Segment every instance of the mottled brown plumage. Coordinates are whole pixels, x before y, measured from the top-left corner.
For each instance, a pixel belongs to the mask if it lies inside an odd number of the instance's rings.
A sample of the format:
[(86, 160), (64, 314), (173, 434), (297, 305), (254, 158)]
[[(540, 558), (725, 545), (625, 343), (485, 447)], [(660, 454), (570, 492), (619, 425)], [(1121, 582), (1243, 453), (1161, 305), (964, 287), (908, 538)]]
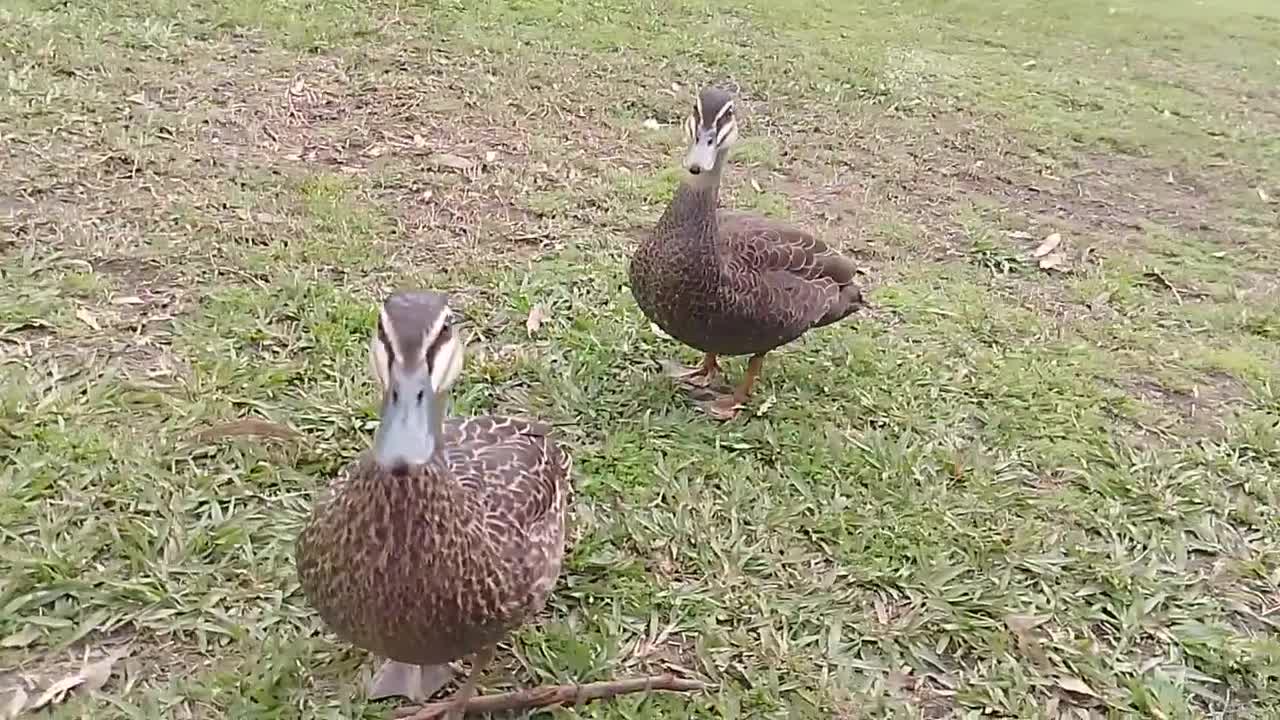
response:
[(632, 292), (643, 313), (672, 337), (706, 353), (701, 368), (673, 373), (692, 384), (705, 384), (718, 370), (718, 355), (752, 355), (747, 375), (732, 396), (719, 398), (707, 408), (717, 417), (732, 418), (749, 393), (767, 352), (794, 340), (810, 330), (846, 318), (862, 305), (862, 294), (855, 282), (855, 263), (800, 227), (752, 213), (717, 208), (720, 181), (730, 147), (738, 137), (731, 96), (715, 87), (702, 92), (685, 127), (691, 143), (685, 162), (686, 173), (651, 235), (638, 248), (628, 269)]
[[(570, 457), (551, 438), (549, 425), (495, 416), (442, 419), (444, 395), (461, 368), (461, 344), (451, 330), (444, 296), (433, 293), (397, 293), (384, 304), (370, 356), (384, 390), (383, 422), (374, 446), (348, 467), (316, 504), (299, 540), (297, 564), (304, 593), (332, 630), (344, 640), (406, 666), (420, 666), (422, 679), (407, 679), (405, 668), (397, 665), (380, 694), (428, 695), (449, 680), (441, 665), (476, 653), (472, 675), (458, 702), (463, 706), (495, 643), (542, 608), (560, 572), (564, 546), (564, 519), (570, 495)], [(387, 424), (414, 412), (427, 424), (419, 445)], [(413, 405), (414, 372), (424, 386), (440, 395), (440, 404)]]

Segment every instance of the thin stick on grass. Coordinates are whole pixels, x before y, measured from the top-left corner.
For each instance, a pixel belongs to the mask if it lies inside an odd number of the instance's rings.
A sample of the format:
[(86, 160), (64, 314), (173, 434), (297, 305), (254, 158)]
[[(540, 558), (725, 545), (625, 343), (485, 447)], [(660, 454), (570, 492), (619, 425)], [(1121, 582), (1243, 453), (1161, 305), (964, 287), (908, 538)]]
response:
[[(467, 704), (466, 713), (490, 713), (514, 710), (525, 710), (556, 705), (574, 705), (631, 693), (652, 691), (691, 692), (704, 690), (707, 686), (702, 682), (678, 678), (670, 674), (655, 676), (581, 684), (546, 686), (498, 694), (473, 697)], [(430, 703), (416, 708), (403, 709), (396, 712), (395, 717), (405, 720), (433, 720), (442, 716), (453, 706), (449, 700)]]

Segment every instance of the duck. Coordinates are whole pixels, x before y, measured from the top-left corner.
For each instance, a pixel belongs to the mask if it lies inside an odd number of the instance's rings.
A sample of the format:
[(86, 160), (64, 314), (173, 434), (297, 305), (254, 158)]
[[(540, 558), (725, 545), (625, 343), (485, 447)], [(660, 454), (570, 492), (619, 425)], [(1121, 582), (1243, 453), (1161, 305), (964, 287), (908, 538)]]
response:
[(552, 437), (550, 424), (494, 415), (447, 417), (448, 393), (462, 372), (464, 348), (446, 294), (423, 290), (394, 292), (382, 303), (369, 345), (369, 362), (381, 394), (380, 421), (370, 447), (343, 469), (315, 503), (296, 543), (296, 566), (302, 592), (323, 621), (341, 640), (385, 658), (365, 688), (370, 699), (400, 696), (423, 702), (453, 680), (452, 662), (469, 656), (472, 673), (451, 699), (445, 718), (461, 718), (482, 674), (493, 659), (497, 642), (542, 611), (560, 573), (564, 555), (566, 509), (571, 499), (571, 454)]
[[(698, 367), (670, 366), (667, 374), (685, 386), (708, 389), (710, 397), (699, 404), (713, 417), (726, 421), (738, 416), (762, 372), (766, 354), (814, 330), (848, 318), (864, 305), (862, 290), (855, 281), (857, 268), (853, 260), (799, 226), (755, 213), (719, 208), (719, 192), (730, 151), (740, 138), (733, 94), (712, 85), (701, 89), (684, 126), (688, 146), (684, 155), (679, 183), (659, 220), (633, 252), (628, 269), (630, 291), (645, 317), (674, 339), (704, 354)], [(719, 356), (750, 356), (743, 379), (728, 393), (711, 387), (720, 374)]]

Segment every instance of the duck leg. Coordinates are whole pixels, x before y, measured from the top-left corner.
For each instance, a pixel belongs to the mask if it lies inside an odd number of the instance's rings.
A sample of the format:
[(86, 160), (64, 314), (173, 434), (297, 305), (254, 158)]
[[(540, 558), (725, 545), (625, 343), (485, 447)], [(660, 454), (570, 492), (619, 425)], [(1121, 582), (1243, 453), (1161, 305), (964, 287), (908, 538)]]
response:
[(467, 706), (475, 692), (477, 682), (480, 676), (485, 672), (495, 653), (495, 645), (490, 645), (476, 652), (472, 657), (472, 669), (466, 682), (450, 701), (452, 705), (446, 714), (444, 720), (462, 720), (466, 712)]
[(717, 353), (706, 352), (702, 362), (698, 367), (690, 368), (671, 362), (667, 367), (666, 374), (682, 384), (694, 387), (706, 387), (721, 371), (717, 361)]
[(736, 388), (731, 395), (724, 395), (715, 400), (703, 403), (702, 407), (714, 418), (722, 420), (729, 420), (735, 417), (749, 396), (752, 389), (762, 371), (765, 354), (751, 356), (743, 379)]
[(398, 696), (405, 697), (415, 702), (424, 702), (452, 680), (454, 673), (450, 664), (431, 665), (427, 666), (414, 665), (388, 660), (377, 670), (367, 686), (368, 699), (375, 700)]

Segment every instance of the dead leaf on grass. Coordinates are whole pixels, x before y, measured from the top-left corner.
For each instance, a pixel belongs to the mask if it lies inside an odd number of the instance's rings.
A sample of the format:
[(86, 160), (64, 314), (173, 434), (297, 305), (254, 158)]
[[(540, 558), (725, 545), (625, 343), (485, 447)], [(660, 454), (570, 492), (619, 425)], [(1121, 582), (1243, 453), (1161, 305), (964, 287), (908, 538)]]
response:
[(1048, 664), (1048, 660), (1042, 648), (1043, 641), (1040, 633), (1035, 632), (1035, 629), (1049, 620), (1049, 616), (1011, 614), (1004, 618), (1006, 625), (1014, 637), (1021, 653), (1037, 664), (1043, 666)]
[(36, 625), (26, 625), (23, 629), (0, 640), (0, 647), (5, 648), (24, 648), (29, 646), (41, 637), (41, 631)]
[(438, 168), (446, 168), (465, 172), (474, 168), (476, 164), (473, 160), (452, 154), (444, 153), (430, 156), (429, 161)]
[(526, 328), (527, 332), (530, 337), (534, 336), (538, 331), (544, 321), (548, 316), (546, 310), (540, 305), (534, 305), (530, 310), (526, 322)]
[(1061, 688), (1070, 692), (1095, 698), (1100, 697), (1090, 686), (1081, 679), (1073, 676), (1059, 676), (1054, 678), (1054, 682)]
[(1259, 198), (1262, 202), (1266, 203), (1270, 202), (1270, 198), (1267, 192), (1263, 188), (1259, 187), (1255, 189)]
[(1065, 253), (1059, 252), (1054, 252), (1041, 258), (1038, 265), (1041, 270), (1056, 270), (1060, 272), (1065, 272), (1066, 268), (1066, 257)]
[(75, 311), (75, 316), (87, 325), (96, 331), (100, 331), (101, 327), (96, 318), (95, 315), (85, 308), (80, 308)]
[(763, 401), (753, 413), (757, 416), (763, 416), (776, 405), (777, 401), (776, 395), (771, 395)]
[(1014, 634), (1026, 633), (1043, 624), (1049, 620), (1049, 616), (1010, 614), (1005, 617), (1005, 624)]
[(643, 127), (649, 130), (658, 130), (660, 127), (659, 122), (654, 118), (647, 118), (643, 123)]
[(1038, 258), (1043, 257), (1054, 251), (1062, 242), (1062, 237), (1060, 233), (1055, 232), (1047, 236), (1033, 252), (1031, 257)]
[(86, 647), (84, 660), (78, 671), (53, 683), (40, 694), (35, 701), (26, 705), (25, 710), (37, 710), (46, 706), (63, 702), (73, 690), (79, 693), (96, 691), (104, 687), (111, 677), (115, 663), (128, 654), (128, 648), (118, 649), (93, 662), (88, 661), (89, 651)]
[(12, 688), (12, 693), (4, 707), (3, 712), (0, 716), (4, 720), (13, 720), (19, 716), (27, 706), (29, 695), (24, 687), (20, 685)]

